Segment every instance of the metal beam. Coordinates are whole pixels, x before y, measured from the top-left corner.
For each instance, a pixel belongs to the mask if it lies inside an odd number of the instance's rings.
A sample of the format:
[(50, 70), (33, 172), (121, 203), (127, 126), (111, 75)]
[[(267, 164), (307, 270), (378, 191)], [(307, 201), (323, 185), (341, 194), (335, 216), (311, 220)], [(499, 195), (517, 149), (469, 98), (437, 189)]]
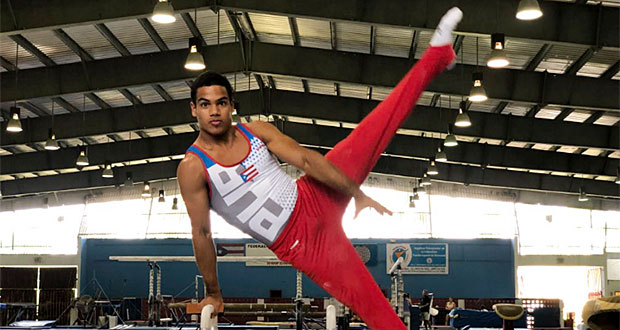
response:
[(204, 39), (195, 22), (192, 18), (189, 13), (182, 13), (181, 16), (186, 25), (192, 34), (193, 38), (198, 38), (203, 46), (206, 45), (206, 41)]
[[(468, 137), (511, 141), (615, 150), (619, 148), (619, 127), (553, 121), (535, 118), (469, 111), (470, 118), (475, 124), (468, 128), (455, 128), (455, 134)], [(82, 136), (92, 136), (156, 128), (170, 127), (195, 123), (195, 119), (190, 115), (188, 99), (179, 100), (101, 110), (88, 111), (83, 114), (64, 114), (56, 116), (55, 127), (59, 138), (74, 138)], [(326, 120), (336, 122), (359, 123), (379, 102), (368, 100), (278, 90), (270, 91), (269, 106), (272, 113), (278, 115)], [(406, 129), (428, 132), (445, 133), (446, 126), (438, 121), (440, 115), (444, 122), (453, 122), (457, 115), (457, 110), (444, 108), (440, 109), (431, 107), (418, 105), (402, 126)], [(0, 132), (0, 146), (9, 146), (34, 142), (46, 141), (49, 118), (33, 118), (29, 120), (28, 135)], [(241, 103), (240, 116), (260, 114), (265, 102), (259, 90), (236, 93), (236, 100)], [(98, 124), (82, 126), (83, 121)]]
[(145, 18), (139, 18), (138, 21), (143, 28), (162, 52), (164, 51), (168, 51), (169, 49), (165, 42), (163, 40), (159, 35), (150, 22)]
[(569, 108), (563, 108), (561, 112), (553, 119), (556, 121), (564, 121), (564, 119), (570, 115), (574, 110), (575, 109)]
[(129, 101), (134, 105), (144, 104), (142, 102), (142, 101), (127, 89), (119, 89), (118, 91)]
[(371, 26), (370, 35), (370, 45), (369, 52), (372, 56), (373, 55), (375, 54), (376, 44), (376, 29), (378, 29), (374, 26)]
[(47, 66), (52, 66), (56, 65), (56, 63), (24, 37), (18, 34), (16, 35), (11, 35), (9, 38), (15, 42), (20, 46), (37, 58), (40, 62)]
[(594, 113), (583, 122), (583, 123), (588, 124), (592, 124), (602, 117), (605, 113), (604, 111), (598, 111)]
[(593, 47), (590, 47), (575, 61), (565, 70), (564, 74), (567, 75), (575, 75), (597, 52), (597, 48)]
[(551, 44), (544, 44), (537, 53), (524, 68), (525, 71), (535, 71), (535, 70), (538, 66), (544, 59), (552, 48), (554, 46)]
[[(454, 164), (438, 163), (440, 174), (434, 179), (443, 181), (458, 182), (471, 185), (478, 185), (544, 191), (571, 193), (577, 193), (580, 187), (584, 187), (589, 194), (618, 198), (618, 190), (616, 185), (612, 182), (589, 180), (581, 180), (577, 183), (574, 178), (503, 170), (488, 167), (484, 169), (480, 167)], [(3, 196), (12, 196), (45, 192), (81, 189), (122, 184), (128, 171), (134, 173), (134, 181), (151, 181), (175, 177), (179, 161), (170, 161), (114, 168), (115, 174), (115, 179), (103, 179), (100, 171), (87, 171), (76, 173), (49, 176), (33, 179), (24, 179), (4, 181), (1, 187)], [(374, 167), (373, 172), (412, 177), (421, 177), (428, 165), (427, 160), (421, 160), (382, 156)], [(317, 150), (325, 153), (325, 148)], [(193, 139), (184, 142), (192, 143)], [(157, 149), (158, 147), (153, 146), (153, 150)], [(338, 128), (332, 128), (336, 130), (343, 130)]]
[(104, 101), (95, 94), (91, 92), (92, 93), (85, 93), (85, 96), (99, 107), (102, 109), (108, 109), (112, 107)]
[[(592, 156), (586, 156), (552, 152), (539, 150), (507, 147), (461, 142), (458, 148), (449, 148), (445, 150), (451, 163), (492, 166), (498, 168), (513, 168), (543, 171), (551, 171), (580, 174), (615, 176), (619, 160)], [(138, 140), (99, 144), (93, 144), (91, 140), (85, 137), (79, 138), (89, 146), (88, 152), (90, 165), (103, 165), (107, 162), (115, 163), (148, 159), (170, 156), (182, 155), (196, 137), (195, 132), (150, 138), (145, 134), (138, 134), (143, 138)], [(0, 157), (3, 166), (0, 170), (0, 174), (5, 175), (20, 174), (50, 170), (58, 170), (76, 167), (73, 155), (79, 153), (78, 148), (74, 147), (57, 151), (51, 154), (45, 152), (37, 153), (32, 152)], [(326, 147), (333, 147), (350, 133), (351, 129), (286, 122), (281, 126), (288, 135), (303, 145)], [(437, 139), (404, 135), (396, 135), (386, 149), (385, 154), (425, 159), (433, 158), (442, 139)]]
[[(127, 86), (150, 84), (154, 82), (175, 81), (193, 78), (195, 73), (182, 69), (186, 54), (185, 50), (170, 51), (93, 61), (86, 67), (90, 81), (86, 81), (81, 64), (66, 64), (53, 67), (21, 70), (16, 89), (14, 72), (3, 73), (1, 82), (4, 88), (0, 101), (6, 101), (104, 89), (121, 88)], [(275, 75), (290, 75), (302, 78), (327, 80), (372, 86), (394, 86), (411, 66), (411, 60), (373, 55), (368, 55), (254, 42), (251, 46), (253, 55), (250, 62), (251, 72)], [(618, 81), (577, 76), (555, 75), (546, 73), (504, 69), (485, 72), (485, 85), (489, 96), (495, 99), (529, 103), (544, 103), (599, 110), (620, 111), (620, 85)], [(223, 73), (244, 71), (243, 59), (233, 60), (239, 52), (239, 45), (235, 43), (207, 47), (210, 69)], [(467, 77), (475, 70), (475, 66), (459, 64), (455, 70), (443, 72), (427, 87), (428, 91), (444, 94), (465, 95), (469, 93), (468, 87), (460, 83), (461, 71)], [(307, 63), (315, 63), (310, 67)]]
[(161, 85), (157, 84), (152, 84), (151, 87), (166, 101), (173, 101), (173, 99), (168, 93)]
[(35, 114), (40, 117), (42, 117), (50, 115), (50, 113), (46, 110), (30, 102), (25, 101), (27, 102), (19, 102), (18, 105), (25, 108), (31, 112)]
[(288, 17), (289, 26), (290, 28), (294, 46), (300, 46), (300, 40), (297, 22), (295, 17)]
[(611, 65), (605, 72), (603, 72), (599, 78), (600, 79), (610, 79), (612, 78), (619, 72), (620, 68), (620, 60)]
[(429, 106), (432, 107), (436, 107), (437, 104), (441, 96), (441, 94), (434, 94), (431, 99)]
[(459, 52), (461, 49), (463, 42), (465, 36), (460, 34), (458, 34), (457, 36), (456, 34), (455, 40), (453, 44), (453, 48), (456, 54), (459, 54)]
[[(256, 12), (288, 16), (308, 17), (322, 20), (364, 22), (369, 24), (408, 27), (419, 29), (426, 29), (436, 26), (443, 13), (455, 4), (453, 0), (436, 0), (431, 3), (416, 1), (386, 0), (365, 0), (362, 5), (356, 0), (343, 0), (335, 2), (330, 0), (319, 0), (300, 4), (290, 5), (285, 2), (242, 0), (220, 0), (216, 3), (220, 9)], [(502, 21), (502, 31), (509, 37), (514, 38), (544, 40), (551, 42), (579, 44), (592, 46), (597, 45), (597, 37), (601, 46), (612, 47), (619, 47), (620, 43), (618, 35), (619, 27), (618, 21), (619, 9), (614, 7), (601, 7), (543, 0), (540, 4), (545, 16), (526, 25), (515, 19)], [(153, 8), (153, 1), (141, 1), (111, 0), (103, 2), (96, 0), (33, 0), (29, 1), (12, 1), (12, 8), (19, 26), (16, 26), (5, 2), (1, 2), (0, 15), (0, 34), (9, 35), (44, 29), (52, 29), (85, 24), (93, 24), (146, 16), (151, 15)], [(459, 7), (466, 13), (466, 18), (459, 24), (458, 31), (468, 34), (484, 34), (489, 35), (497, 31), (497, 22), (493, 19), (483, 19), (490, 17), (513, 17), (518, 5), (517, 1), (498, 2), (493, 0), (465, 0), (458, 3)], [(192, 11), (196, 8), (203, 10), (210, 9), (213, 4), (212, 0), (174, 0), (174, 8), (177, 13)]]
[(244, 12), (242, 15), (244, 18), (247, 25), (249, 36), (250, 34), (250, 40), (259, 41), (258, 38), (257, 34), (255, 30), (252, 22), (247, 12)]
[(59, 39), (77, 55), (81, 58), (82, 61), (91, 61), (95, 59), (85, 50), (78, 44), (67, 34), (61, 29), (56, 29), (53, 31), (55, 36)]
[(510, 102), (502, 101), (500, 102), (499, 102), (497, 106), (494, 108), (493, 113), (500, 114), (505, 108), (509, 103)]
[(410, 47), (409, 52), (409, 58), (414, 60), (416, 52), (417, 51), (418, 41), (420, 33), (419, 31), (414, 30), (413, 33)]
[(0, 56), (0, 66), (1, 66), (8, 71), (15, 71), (16, 67), (14, 64), (7, 60), (3, 57)]
[(110, 44), (123, 56), (130, 56), (131, 54), (129, 51), (122, 43), (109, 29), (105, 24), (101, 23), (99, 24), (95, 24), (95, 27)]
[(335, 50), (337, 49), (337, 32), (336, 23), (334, 22), (329, 22), (330, 26), (330, 33), (331, 47), (334, 51)]
[(53, 97), (52, 100), (53, 101), (69, 112), (78, 113), (80, 112), (80, 110), (72, 104), (65, 100), (64, 98), (60, 97)]

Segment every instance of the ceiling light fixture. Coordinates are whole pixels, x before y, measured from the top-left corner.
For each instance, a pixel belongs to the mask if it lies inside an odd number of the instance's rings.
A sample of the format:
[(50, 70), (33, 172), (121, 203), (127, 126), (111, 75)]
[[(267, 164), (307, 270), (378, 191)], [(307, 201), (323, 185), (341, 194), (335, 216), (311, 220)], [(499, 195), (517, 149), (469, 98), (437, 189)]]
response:
[(56, 136), (53, 132), (51, 128), (50, 128), (48, 132), (48, 138), (45, 144), (45, 150), (49, 150), (51, 151), (58, 150), (60, 147), (57, 140), (56, 141)]
[(454, 125), (458, 127), (470, 127), (472, 123), (471, 122), (470, 118), (466, 112), (466, 102), (462, 100), (459, 104), (459, 112), (456, 118)]
[(445, 152), (440, 148), (438, 148), (438, 152), (436, 153), (435, 160), (438, 162), (446, 162), (447, 160), (447, 156)]
[(111, 165), (112, 164), (106, 164), (103, 171), (102, 172), (102, 177), (105, 178), (113, 178), (114, 176), (113, 171)]
[(172, 23), (176, 21), (176, 19), (172, 5), (169, 1), (165, 0), (159, 0), (159, 2), (155, 5), (151, 19), (157, 23), (168, 24)]
[(585, 188), (580, 188), (579, 193), (578, 201), (583, 202), (588, 201), (589, 199), (584, 189)]
[(199, 51), (198, 47), (202, 48), (200, 44), (200, 39), (194, 37), (189, 39), (189, 45), (190, 51), (186, 59), (184, 66), (184, 68), (188, 70), (195, 71), (204, 70), (206, 67), (203, 56)]
[(505, 38), (504, 34), (500, 33), (493, 33), (491, 39), (491, 48), (492, 50), (489, 57), (487, 61), (487, 66), (491, 68), (502, 68), (506, 67), (510, 64), (505, 52)]
[(89, 164), (89, 160), (86, 153), (87, 150), (82, 146), (81, 148), (80, 146), (80, 152), (78, 157), (76, 161), (76, 165), (81, 167), (88, 166)]
[(15, 133), (22, 132), (22, 127), (20, 119), (20, 109), (17, 107), (11, 107), (10, 110), (10, 118), (7, 125), (6, 130), (8, 132)]
[(151, 197), (151, 190), (149, 182), (145, 182), (143, 186), (142, 192), (141, 195), (144, 199), (145, 198)]
[(543, 14), (541, 10), (537, 0), (521, 0), (519, 4), (518, 9), (516, 14), (516, 18), (520, 20), (534, 20), (541, 17)]
[(428, 175), (434, 176), (439, 174), (437, 167), (434, 160), (431, 160), (427, 171)]

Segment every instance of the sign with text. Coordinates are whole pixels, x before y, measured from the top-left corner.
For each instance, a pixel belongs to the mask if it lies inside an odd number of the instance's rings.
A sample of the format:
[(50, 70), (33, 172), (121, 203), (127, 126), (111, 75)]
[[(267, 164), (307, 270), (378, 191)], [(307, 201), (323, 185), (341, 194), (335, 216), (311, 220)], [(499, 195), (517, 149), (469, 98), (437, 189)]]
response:
[(399, 244), (386, 244), (386, 272), (388, 272), (392, 266), (398, 259), (399, 257), (403, 257), (404, 261), (401, 268), (403, 274), (448, 274), (448, 243), (401, 243)]
[(245, 249), (246, 257), (273, 257), (275, 260), (250, 260), (246, 261), (246, 266), (290, 266), (289, 264), (278, 260), (276, 256), (265, 244), (257, 243), (246, 243)]

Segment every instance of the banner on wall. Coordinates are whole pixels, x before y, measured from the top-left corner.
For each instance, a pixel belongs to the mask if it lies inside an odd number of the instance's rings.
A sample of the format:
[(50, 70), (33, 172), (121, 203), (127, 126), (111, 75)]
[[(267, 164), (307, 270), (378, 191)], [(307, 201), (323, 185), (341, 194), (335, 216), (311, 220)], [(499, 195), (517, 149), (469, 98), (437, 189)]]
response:
[[(246, 243), (245, 248), (246, 257), (250, 257), (257, 256), (263, 257), (267, 256), (277, 258), (273, 252), (264, 244), (258, 243)], [(277, 260), (272, 261), (262, 260), (257, 260), (255, 261), (246, 261), (246, 266), (291, 266), (284, 262)]]
[(404, 262), (402, 268), (402, 274), (448, 274), (448, 243), (407, 243), (391, 244), (386, 244), (386, 274), (398, 259), (403, 256)]

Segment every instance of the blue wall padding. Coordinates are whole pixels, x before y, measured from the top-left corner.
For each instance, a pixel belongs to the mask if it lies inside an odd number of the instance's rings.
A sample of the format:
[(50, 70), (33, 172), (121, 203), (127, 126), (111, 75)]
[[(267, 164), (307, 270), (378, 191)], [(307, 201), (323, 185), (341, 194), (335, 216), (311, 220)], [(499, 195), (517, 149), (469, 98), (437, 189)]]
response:
[[(515, 272), (512, 240), (497, 239), (452, 240), (430, 239), (402, 240), (393, 241), (373, 239), (371, 240), (352, 240), (356, 244), (365, 244), (370, 246), (372, 257), (367, 267), (381, 288), (389, 292), (391, 278), (386, 273), (386, 244), (407, 242), (424, 243), (447, 243), (449, 247), (449, 275), (404, 275), (405, 290), (414, 297), (419, 297), (425, 288), (435, 293), (436, 297), (514, 298), (515, 290), (514, 276)], [(146, 240), (96, 239), (86, 239), (82, 241), (80, 279), (80, 286), (82, 294), (93, 294), (100, 286), (109, 297), (148, 297), (148, 268), (145, 262), (125, 262), (109, 261), (108, 256), (193, 256), (191, 239), (156, 239)], [(296, 273), (291, 267), (246, 267), (244, 263), (228, 263), (218, 263), (218, 277), (225, 297), (269, 297), (269, 290), (282, 290), (283, 297), (294, 297)], [(190, 297), (194, 295), (194, 277), (200, 272), (194, 262), (161, 262), (163, 280), (161, 293), (181, 297)], [(304, 296), (315, 297), (327, 297), (326, 293), (304, 276), (303, 283)], [(216, 243), (254, 243), (254, 240), (216, 240)], [(342, 276), (357, 276), (350, 273), (346, 269), (342, 269)]]

